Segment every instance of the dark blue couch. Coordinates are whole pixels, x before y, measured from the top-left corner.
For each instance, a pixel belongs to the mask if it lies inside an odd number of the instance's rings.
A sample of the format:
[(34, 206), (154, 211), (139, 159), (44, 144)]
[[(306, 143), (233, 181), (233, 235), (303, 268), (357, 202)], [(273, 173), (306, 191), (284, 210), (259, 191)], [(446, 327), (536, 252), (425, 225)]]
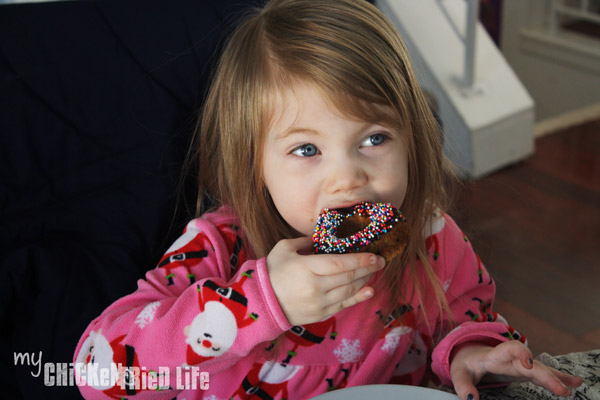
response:
[[(55, 387), (45, 384), (43, 363), (71, 363), (76, 343), (87, 324), (114, 300), (134, 290), (145, 271), (153, 267), (189, 217), (183, 207), (174, 215), (179, 175), (184, 155), (219, 47), (244, 9), (254, 0), (90, 0), (0, 6), (0, 327), (0, 382), (3, 399), (57, 399), (80, 398), (76, 386)], [(41, 361), (40, 365), (25, 365), (26, 359), (16, 359), (18, 353), (34, 355), (30, 363)], [(194, 199), (193, 185), (187, 185), (183, 198)], [(41, 367), (40, 377), (32, 376)]]

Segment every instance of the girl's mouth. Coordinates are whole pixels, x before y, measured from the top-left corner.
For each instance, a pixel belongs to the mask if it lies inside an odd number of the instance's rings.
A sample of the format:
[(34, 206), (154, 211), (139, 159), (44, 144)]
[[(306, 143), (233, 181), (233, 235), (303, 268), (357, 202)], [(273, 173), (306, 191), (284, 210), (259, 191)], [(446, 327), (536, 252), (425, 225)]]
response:
[(344, 203), (334, 208), (330, 208), (330, 209), (341, 213), (344, 214), (351, 212), (357, 205), (364, 203), (366, 203), (366, 201), (356, 201), (352, 202)]

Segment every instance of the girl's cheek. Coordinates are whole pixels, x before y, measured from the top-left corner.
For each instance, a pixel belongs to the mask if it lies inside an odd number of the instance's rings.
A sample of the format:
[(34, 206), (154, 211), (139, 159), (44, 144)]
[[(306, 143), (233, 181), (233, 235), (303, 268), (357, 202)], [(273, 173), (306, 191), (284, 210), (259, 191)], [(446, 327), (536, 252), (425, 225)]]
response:
[(290, 155), (285, 161), (285, 165), (290, 172), (302, 174), (306, 174), (306, 170), (314, 170), (318, 166), (319, 162), (317, 157), (299, 157), (294, 155)]
[(361, 148), (361, 151), (364, 155), (369, 156), (378, 157), (383, 156), (392, 152), (397, 148), (396, 143), (388, 139), (387, 141), (379, 145), (375, 146), (366, 146)]

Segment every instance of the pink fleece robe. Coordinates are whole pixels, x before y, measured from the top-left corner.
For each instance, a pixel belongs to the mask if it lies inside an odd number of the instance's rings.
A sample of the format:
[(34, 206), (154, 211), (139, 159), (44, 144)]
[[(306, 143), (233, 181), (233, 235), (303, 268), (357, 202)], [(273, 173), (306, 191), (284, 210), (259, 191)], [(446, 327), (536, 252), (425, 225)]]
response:
[[(116, 301), (88, 326), (75, 350), (76, 376), (84, 398), (239, 399), (307, 399), (336, 388), (377, 383), (422, 384), (427, 373), (432, 371), (443, 384), (451, 385), (448, 360), (453, 347), (468, 341), (494, 345), (512, 339), (525, 340), (491, 309), (495, 285), (465, 236), (448, 215), (434, 215), (431, 232), (425, 233), (430, 261), (445, 294), (457, 327), (448, 333), (446, 320), (440, 322), (434, 293), (426, 290), (421, 297), (422, 305), (416, 297), (399, 302), (391, 312), (384, 313), (389, 294), (384, 288), (381, 271), (373, 276), (370, 283), (376, 288), (374, 297), (319, 322), (303, 326), (291, 326), (281, 309), (270, 282), (264, 258), (256, 260), (245, 252), (237, 217), (225, 207), (189, 222), (184, 233), (170, 248), (155, 269), (148, 272), (135, 292)], [(404, 293), (410, 293), (414, 287), (412, 282), (406, 282)]]

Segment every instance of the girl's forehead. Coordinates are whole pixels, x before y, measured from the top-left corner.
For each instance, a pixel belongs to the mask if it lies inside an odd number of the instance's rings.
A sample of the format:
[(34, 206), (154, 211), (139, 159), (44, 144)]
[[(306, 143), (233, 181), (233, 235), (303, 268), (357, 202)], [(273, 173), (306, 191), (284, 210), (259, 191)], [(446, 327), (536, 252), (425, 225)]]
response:
[(304, 81), (295, 81), (289, 85), (283, 86), (278, 86), (271, 97), (271, 108), (273, 113), (278, 114), (283, 114), (295, 111), (303, 111), (310, 108), (325, 106), (336, 111), (339, 107), (336, 103), (334, 96), (312, 82)]
[(306, 119), (306, 115), (312, 113), (314, 118), (318, 118), (318, 115), (314, 115), (315, 111), (319, 112), (323, 108), (329, 108), (329, 104), (326, 103), (327, 97), (322, 95), (313, 85), (303, 82), (299, 82), (285, 87), (279, 86), (272, 94), (269, 101), (270, 109), (270, 132), (278, 135), (282, 132), (287, 130)]
[(285, 85), (279, 85), (271, 91), (269, 104), (271, 124), (283, 118), (289, 119), (295, 116), (296, 118), (302, 113), (308, 110), (315, 114), (325, 109), (335, 114), (341, 118), (359, 121), (375, 122), (389, 124), (399, 119), (390, 105), (375, 103), (344, 93), (340, 90), (331, 90), (311, 81), (303, 80), (294, 80)]
[(307, 132), (318, 126), (322, 127), (323, 123), (339, 123), (344, 120), (351, 120), (360, 121), (355, 116), (334, 98), (313, 84), (307, 83), (300, 83), (290, 87), (284, 88), (277, 91), (273, 98), (269, 133), (274, 137), (286, 137), (288, 132), (299, 131)]

